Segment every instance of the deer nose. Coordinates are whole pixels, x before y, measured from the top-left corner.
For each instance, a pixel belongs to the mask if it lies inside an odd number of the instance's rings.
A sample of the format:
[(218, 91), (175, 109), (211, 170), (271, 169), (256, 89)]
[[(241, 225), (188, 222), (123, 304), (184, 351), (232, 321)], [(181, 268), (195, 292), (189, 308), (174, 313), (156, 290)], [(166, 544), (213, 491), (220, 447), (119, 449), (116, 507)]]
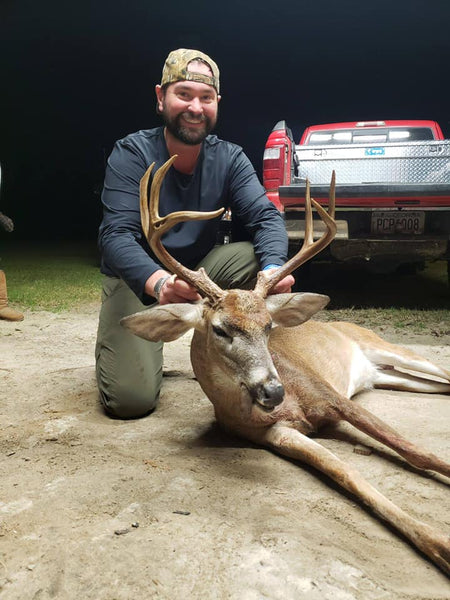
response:
[(267, 410), (270, 410), (281, 404), (284, 398), (284, 388), (280, 381), (274, 379), (267, 382), (262, 383), (255, 387), (253, 398), (258, 404)]

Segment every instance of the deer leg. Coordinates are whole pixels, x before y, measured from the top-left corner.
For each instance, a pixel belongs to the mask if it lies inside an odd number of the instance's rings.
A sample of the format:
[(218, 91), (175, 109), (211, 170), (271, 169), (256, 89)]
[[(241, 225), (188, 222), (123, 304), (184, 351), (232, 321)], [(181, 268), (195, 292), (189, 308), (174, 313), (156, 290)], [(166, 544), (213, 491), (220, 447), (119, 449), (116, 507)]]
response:
[[(398, 389), (410, 391), (444, 393), (450, 393), (450, 371), (438, 366), (417, 354), (406, 349), (388, 343), (383, 341), (383, 346), (368, 346), (362, 347), (363, 352), (370, 361), (381, 367), (390, 366), (417, 372), (425, 375), (442, 379), (448, 383), (431, 382), (428, 388), (424, 387), (424, 382), (429, 382), (430, 380), (421, 377), (409, 378), (391, 378), (391, 383), (399, 385)], [(375, 382), (375, 387), (384, 387), (390, 378), (389, 376), (392, 371), (380, 370), (378, 373), (378, 378)]]
[(378, 369), (375, 374), (374, 387), (395, 390), (408, 391), (424, 393), (442, 393), (440, 394), (450, 393), (450, 383), (439, 382), (398, 371), (394, 368), (390, 369)]
[(413, 518), (389, 500), (363, 478), (359, 472), (342, 461), (334, 454), (313, 440), (305, 436), (298, 431), (286, 425), (275, 425), (267, 430), (261, 442), (281, 454), (307, 463), (331, 478), (342, 487), (353, 494), (369, 507), (380, 517), (393, 526), (400, 532), (445, 572), (450, 574), (450, 537), (442, 534), (426, 524)]
[[(340, 331), (357, 343), (364, 354), (370, 361), (381, 368), (389, 366), (417, 372), (422, 373), (427, 376), (442, 379), (446, 382), (450, 383), (450, 371), (435, 364), (416, 353), (408, 349), (386, 341), (372, 331), (347, 322), (334, 322), (329, 325)], [(444, 388), (448, 392), (450, 388)]]
[(338, 401), (335, 402), (334, 409), (341, 419), (348, 422), (358, 429), (392, 449), (404, 458), (413, 466), (422, 469), (429, 469), (450, 477), (450, 465), (432, 453), (408, 441), (392, 428), (383, 421), (361, 406), (340, 396)]

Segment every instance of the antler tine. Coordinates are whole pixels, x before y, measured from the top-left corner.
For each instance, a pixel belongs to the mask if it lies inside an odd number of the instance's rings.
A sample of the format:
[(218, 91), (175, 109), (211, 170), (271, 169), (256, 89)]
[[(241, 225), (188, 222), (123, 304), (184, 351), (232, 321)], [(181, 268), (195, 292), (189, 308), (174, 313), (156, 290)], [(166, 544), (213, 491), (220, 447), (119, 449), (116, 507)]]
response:
[[(329, 199), (328, 212), (324, 208), (310, 196), (310, 185), (308, 180), (306, 181), (305, 204), (305, 231), (304, 242), (299, 252), (295, 255), (282, 266), (268, 276), (262, 271), (258, 274), (257, 283), (254, 291), (263, 297), (266, 297), (272, 288), (281, 280), (300, 266), (305, 263), (329, 245), (336, 235), (337, 228), (335, 220), (335, 173), (333, 170), (329, 192)], [(327, 229), (319, 239), (313, 242), (313, 228), (312, 205), (316, 209), (321, 219), (325, 224)]]
[(184, 266), (168, 253), (161, 241), (161, 236), (178, 223), (195, 220), (207, 220), (218, 216), (223, 213), (224, 208), (209, 212), (191, 211), (177, 211), (162, 217), (159, 214), (159, 196), (162, 183), (167, 172), (177, 157), (175, 154), (155, 172), (151, 186), (149, 200), (148, 196), (148, 182), (155, 163), (151, 164), (142, 178), (140, 184), (140, 203), (142, 228), (147, 240), (155, 255), (167, 269), (195, 287), (199, 293), (217, 302), (226, 293), (210, 279), (203, 268), (198, 271), (193, 271)]
[(335, 219), (335, 192), (336, 174), (334, 170), (332, 172), (331, 182), (330, 180), (329, 196), (328, 213), (332, 219)]
[(140, 181), (140, 210), (141, 226), (144, 234), (146, 238), (149, 243), (150, 233), (150, 219), (148, 199), (148, 183), (149, 179), (154, 167), (155, 163), (153, 162), (148, 168), (144, 175)]

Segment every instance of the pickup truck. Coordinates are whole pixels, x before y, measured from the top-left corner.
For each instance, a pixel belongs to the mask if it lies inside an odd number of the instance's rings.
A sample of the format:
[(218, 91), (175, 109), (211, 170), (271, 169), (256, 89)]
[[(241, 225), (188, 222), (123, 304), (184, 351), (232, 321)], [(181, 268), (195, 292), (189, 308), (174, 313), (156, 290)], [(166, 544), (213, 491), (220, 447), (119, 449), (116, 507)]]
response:
[[(349, 261), (365, 263), (375, 271), (390, 272), (404, 264), (416, 266), (438, 259), (450, 260), (450, 140), (445, 140), (440, 127), (434, 120), (397, 120), (393, 121), (367, 121), (326, 124), (307, 127), (297, 145), (294, 141), (292, 133), (283, 120), (277, 123), (268, 138), (263, 156), (263, 183), (268, 196), (284, 215), (290, 244), (298, 245), (304, 234), (304, 198), (307, 178), (311, 184), (311, 196), (326, 206), (332, 171), (336, 171), (336, 216), (338, 231), (335, 239), (326, 251), (317, 256), (315, 260)], [(322, 224), (317, 221), (318, 235)]]

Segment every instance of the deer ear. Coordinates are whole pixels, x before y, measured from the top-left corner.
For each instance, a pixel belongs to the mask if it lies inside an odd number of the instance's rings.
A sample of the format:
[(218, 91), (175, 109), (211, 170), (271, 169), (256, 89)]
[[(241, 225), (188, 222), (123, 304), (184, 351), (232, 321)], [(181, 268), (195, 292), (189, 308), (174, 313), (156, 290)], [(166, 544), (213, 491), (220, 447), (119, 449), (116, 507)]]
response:
[(134, 334), (149, 341), (158, 341), (169, 342), (177, 339), (190, 329), (195, 327), (200, 328), (203, 322), (203, 303), (195, 304), (182, 303), (178, 304), (159, 305), (121, 319), (120, 324)]
[(313, 293), (296, 293), (292, 294), (277, 294), (271, 295), (266, 298), (266, 305), (270, 313), (275, 324), (286, 327), (290, 327), (298, 325), (308, 320), (315, 314), (326, 306), (330, 300), (329, 296)]

